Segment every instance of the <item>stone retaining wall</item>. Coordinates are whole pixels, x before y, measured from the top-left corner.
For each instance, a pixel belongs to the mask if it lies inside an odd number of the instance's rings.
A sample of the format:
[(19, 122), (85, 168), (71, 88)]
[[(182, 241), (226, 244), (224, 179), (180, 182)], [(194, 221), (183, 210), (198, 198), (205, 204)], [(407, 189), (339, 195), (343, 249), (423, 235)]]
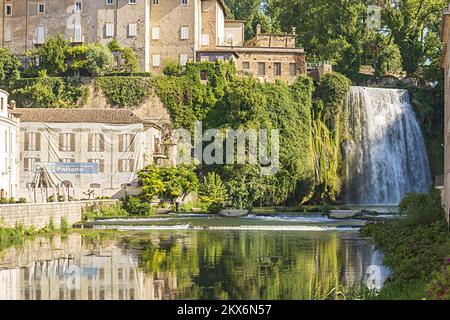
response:
[(59, 228), (61, 220), (64, 217), (70, 225), (81, 221), (83, 210), (89, 207), (98, 207), (104, 205), (112, 205), (118, 202), (117, 200), (93, 200), (89, 201), (58, 202), (52, 203), (40, 203), (12, 204), (0, 205), (0, 224), (4, 227), (14, 227), (18, 224), (21, 224), (25, 227), (30, 227), (32, 226), (38, 229), (44, 228), (52, 219), (55, 226)]

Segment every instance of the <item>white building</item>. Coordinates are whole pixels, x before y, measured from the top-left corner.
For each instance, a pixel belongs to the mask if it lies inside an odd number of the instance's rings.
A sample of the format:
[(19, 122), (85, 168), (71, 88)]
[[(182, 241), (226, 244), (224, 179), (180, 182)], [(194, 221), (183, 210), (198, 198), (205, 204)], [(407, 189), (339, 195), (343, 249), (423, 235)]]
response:
[(19, 125), (19, 115), (15, 113), (15, 103), (8, 104), (8, 93), (0, 89), (0, 198), (8, 198), (17, 197), (17, 180), (19, 173), (19, 167), (17, 141), (17, 137)]
[(98, 197), (120, 198), (138, 191), (136, 171), (164, 157), (162, 145), (162, 129), (153, 123), (145, 122), (130, 110), (122, 109), (51, 109), (25, 108), (19, 109), (21, 114), (20, 131), (20, 161), (21, 173), (19, 181), (20, 196), (26, 198), (28, 202), (46, 202), (49, 198), (76, 199), (84, 199)]

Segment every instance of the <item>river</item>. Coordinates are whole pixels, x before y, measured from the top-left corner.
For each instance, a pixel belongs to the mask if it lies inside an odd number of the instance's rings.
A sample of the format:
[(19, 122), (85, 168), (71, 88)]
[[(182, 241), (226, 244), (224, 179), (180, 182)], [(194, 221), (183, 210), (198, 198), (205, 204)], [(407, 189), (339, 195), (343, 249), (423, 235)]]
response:
[[(87, 231), (73, 232), (66, 236), (40, 237), (29, 239), (21, 246), (8, 248), (0, 253), (0, 299), (63, 300), (101, 300), (116, 299), (120, 300), (207, 299), (325, 299), (333, 289), (340, 290), (364, 283), (379, 289), (389, 273), (381, 264), (381, 257), (370, 240), (360, 238), (357, 228), (349, 227), (354, 221), (335, 221), (325, 218), (298, 217), (305, 221), (296, 225), (295, 217), (276, 217), (242, 219), (241, 229), (234, 222), (229, 228), (218, 222), (210, 223), (209, 226), (222, 226), (216, 229), (193, 228), (194, 223), (190, 222), (190, 228), (175, 228), (184, 225), (175, 223), (162, 229), (134, 231)], [(301, 228), (286, 229), (281, 225), (286, 218), (291, 220), (288, 225), (305, 226)]]

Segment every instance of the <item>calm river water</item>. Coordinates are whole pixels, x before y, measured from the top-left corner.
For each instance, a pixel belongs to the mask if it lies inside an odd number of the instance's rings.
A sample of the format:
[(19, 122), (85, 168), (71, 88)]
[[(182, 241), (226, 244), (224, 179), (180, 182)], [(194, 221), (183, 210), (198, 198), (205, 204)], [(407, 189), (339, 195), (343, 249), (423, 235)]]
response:
[(299, 230), (232, 230), (156, 230), (127, 233), (73, 233), (65, 237), (44, 237), (27, 240), (23, 246), (10, 248), (0, 252), (0, 299), (43, 299), (47, 300), (84, 299), (88, 300), (121, 299), (324, 299), (333, 288), (349, 287), (362, 281), (380, 288), (386, 276), (386, 270), (381, 265), (381, 258), (370, 241), (360, 238), (356, 230), (303, 231)]

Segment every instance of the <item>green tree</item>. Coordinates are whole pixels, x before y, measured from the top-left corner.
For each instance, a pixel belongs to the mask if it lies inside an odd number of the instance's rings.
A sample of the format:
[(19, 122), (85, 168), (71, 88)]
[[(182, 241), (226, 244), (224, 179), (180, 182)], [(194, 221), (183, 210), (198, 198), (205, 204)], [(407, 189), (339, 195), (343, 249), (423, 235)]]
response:
[(227, 189), (221, 179), (219, 175), (213, 172), (209, 172), (207, 176), (203, 180), (199, 188), (199, 197), (201, 201), (207, 203), (209, 207), (208, 210), (212, 212), (217, 212), (225, 207), (228, 199), (228, 194)]
[(41, 71), (43, 69), (47, 70), (47, 74), (52, 75), (61, 75), (67, 71), (67, 67), (66, 58), (69, 47), (69, 42), (63, 38), (59, 33), (56, 37), (49, 38), (42, 47), (38, 49), (37, 54), (39, 58), (39, 65), (38, 67)]
[(377, 58), (375, 69), (375, 76), (381, 77), (387, 74), (396, 74), (402, 70), (402, 60), (400, 50), (396, 44), (389, 44), (384, 47)]
[(112, 70), (114, 63), (114, 58), (110, 50), (106, 47), (99, 44), (89, 44), (85, 52), (85, 66), (86, 70), (90, 75), (95, 76), (101, 76), (108, 72)]
[(20, 72), (22, 65), (19, 59), (13, 55), (9, 49), (0, 48), (0, 83), (8, 82), (16, 80), (20, 77)]

